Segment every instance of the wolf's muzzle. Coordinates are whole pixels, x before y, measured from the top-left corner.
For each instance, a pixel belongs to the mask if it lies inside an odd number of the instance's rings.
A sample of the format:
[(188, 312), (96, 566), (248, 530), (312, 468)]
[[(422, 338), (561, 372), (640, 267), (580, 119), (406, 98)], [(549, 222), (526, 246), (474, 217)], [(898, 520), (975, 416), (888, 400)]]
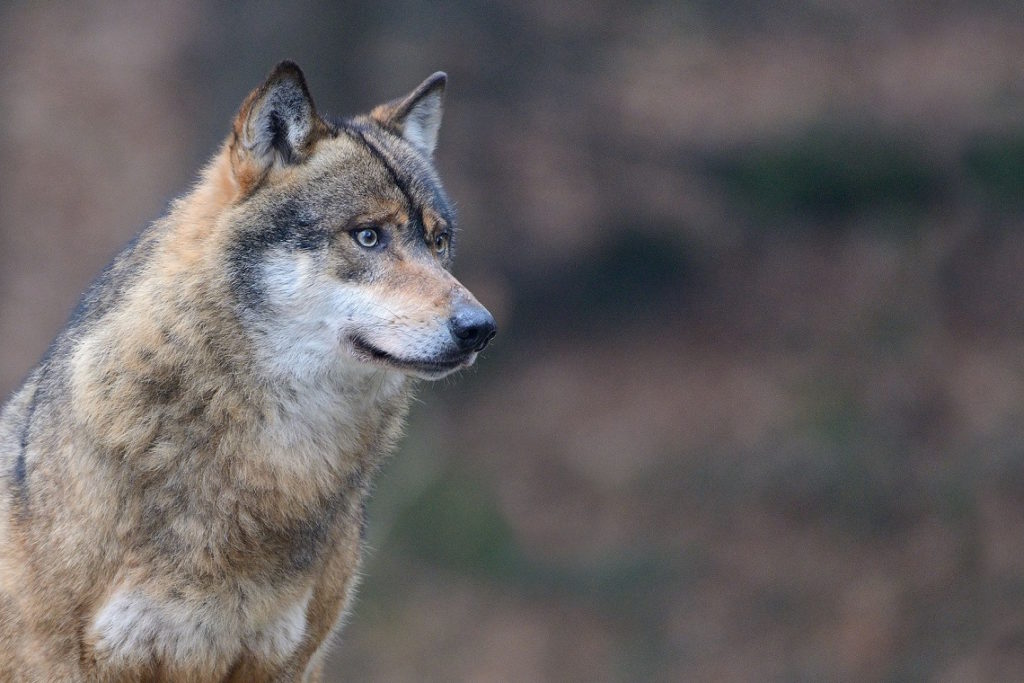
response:
[(491, 314), (484, 308), (476, 304), (463, 303), (458, 306), (449, 321), (450, 330), (460, 350), (466, 352), (483, 350), (496, 333), (496, 323)]

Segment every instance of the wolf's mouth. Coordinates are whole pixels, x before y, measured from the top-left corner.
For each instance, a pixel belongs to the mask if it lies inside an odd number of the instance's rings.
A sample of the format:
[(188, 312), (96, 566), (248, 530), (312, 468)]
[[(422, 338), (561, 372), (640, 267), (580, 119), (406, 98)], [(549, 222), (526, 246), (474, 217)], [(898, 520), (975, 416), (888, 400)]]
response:
[(402, 370), (413, 372), (422, 375), (432, 377), (446, 374), (468, 364), (474, 354), (465, 354), (429, 359), (410, 359), (398, 357), (371, 344), (361, 337), (352, 336), (348, 338), (361, 360), (383, 364)]

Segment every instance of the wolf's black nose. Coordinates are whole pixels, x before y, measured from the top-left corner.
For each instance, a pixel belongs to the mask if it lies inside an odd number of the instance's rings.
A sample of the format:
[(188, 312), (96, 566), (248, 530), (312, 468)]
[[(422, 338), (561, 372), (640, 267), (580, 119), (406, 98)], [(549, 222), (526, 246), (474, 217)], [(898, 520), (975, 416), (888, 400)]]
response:
[(468, 304), (457, 307), (448, 324), (461, 351), (481, 351), (496, 334), (496, 324), (490, 313), (481, 306)]

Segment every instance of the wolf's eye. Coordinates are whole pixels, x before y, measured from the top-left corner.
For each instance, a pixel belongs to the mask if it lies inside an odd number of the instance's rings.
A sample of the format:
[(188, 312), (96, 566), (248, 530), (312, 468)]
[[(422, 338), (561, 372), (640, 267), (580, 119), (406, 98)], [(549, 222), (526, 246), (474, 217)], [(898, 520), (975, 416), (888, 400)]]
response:
[(433, 245), (435, 253), (438, 255), (442, 255), (447, 251), (449, 244), (449, 234), (445, 232), (438, 234), (434, 239)]
[(375, 246), (379, 243), (379, 236), (377, 230), (374, 229), (366, 228), (354, 232), (354, 237), (361, 246), (367, 248), (371, 248)]

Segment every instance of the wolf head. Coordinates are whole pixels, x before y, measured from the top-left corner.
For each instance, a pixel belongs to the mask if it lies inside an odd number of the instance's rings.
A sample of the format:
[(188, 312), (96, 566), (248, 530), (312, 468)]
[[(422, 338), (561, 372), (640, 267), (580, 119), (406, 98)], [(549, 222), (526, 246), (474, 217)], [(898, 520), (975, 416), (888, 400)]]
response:
[(242, 104), (225, 149), (230, 161), (231, 206), (219, 217), (226, 225), (230, 293), (255, 342), (273, 366), (288, 373), (316, 374), (339, 364), (356, 371), (384, 369), (434, 380), (471, 364), (495, 334), (494, 318), (449, 271), (455, 246), (455, 216), (431, 162), (441, 120), (445, 73), (435, 73), (407, 96), (377, 107), (370, 114), (346, 119), (327, 119), (318, 114), (299, 67), (283, 61)]

